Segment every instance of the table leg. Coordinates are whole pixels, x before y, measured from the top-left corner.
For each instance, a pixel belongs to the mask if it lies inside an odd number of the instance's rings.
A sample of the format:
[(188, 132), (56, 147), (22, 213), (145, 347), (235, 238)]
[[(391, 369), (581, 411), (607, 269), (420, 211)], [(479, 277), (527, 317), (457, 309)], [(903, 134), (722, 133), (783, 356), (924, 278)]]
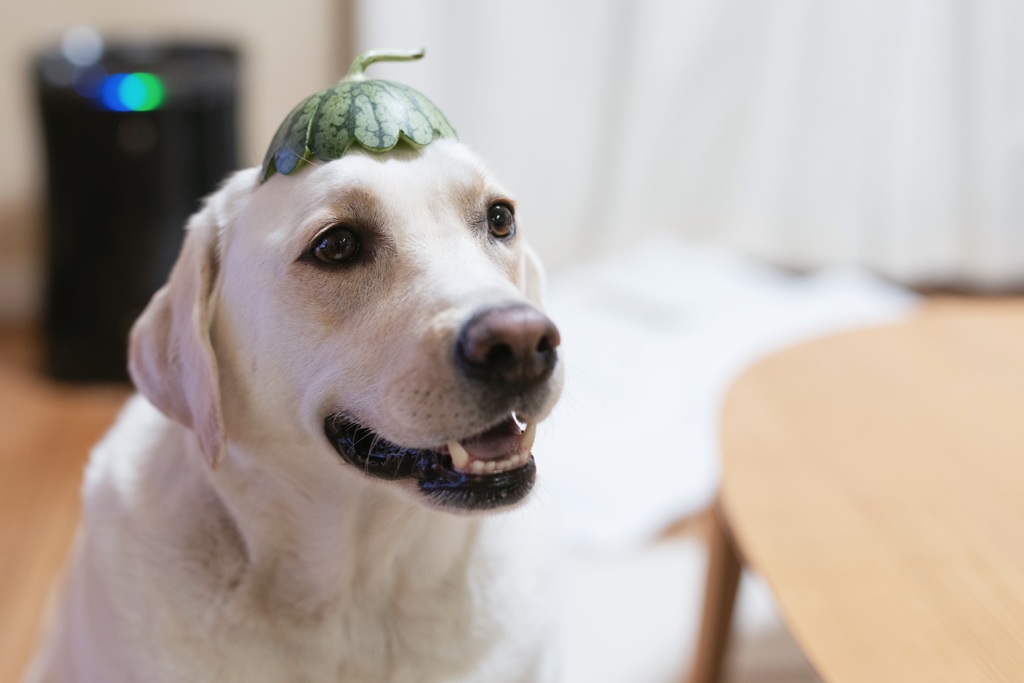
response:
[(688, 683), (718, 683), (721, 677), (723, 663), (729, 638), (732, 615), (742, 566), (720, 505), (717, 501), (711, 509), (709, 539), (709, 560), (700, 637)]

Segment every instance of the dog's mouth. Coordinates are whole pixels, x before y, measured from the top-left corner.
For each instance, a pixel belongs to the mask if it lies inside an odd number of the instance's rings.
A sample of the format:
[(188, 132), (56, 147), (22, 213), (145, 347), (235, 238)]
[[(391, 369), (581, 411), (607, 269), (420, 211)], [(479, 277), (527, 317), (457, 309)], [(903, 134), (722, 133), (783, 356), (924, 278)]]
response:
[(523, 429), (513, 414), (481, 433), (462, 439), (449, 441), (436, 449), (419, 449), (403, 447), (385, 439), (371, 430), (340, 415), (331, 415), (324, 420), (325, 435), (343, 459), (369, 476), (386, 480), (414, 479), (420, 492), (438, 506), (469, 510), (487, 510), (513, 504), (522, 500), (532, 489), (536, 475), (536, 466), (531, 453), (537, 425), (528, 423)]

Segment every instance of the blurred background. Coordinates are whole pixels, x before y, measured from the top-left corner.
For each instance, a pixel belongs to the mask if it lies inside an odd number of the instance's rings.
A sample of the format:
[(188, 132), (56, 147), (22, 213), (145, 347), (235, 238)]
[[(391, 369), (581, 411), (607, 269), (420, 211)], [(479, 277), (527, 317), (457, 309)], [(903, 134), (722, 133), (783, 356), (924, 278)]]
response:
[(42, 299), (42, 143), (30, 67), (32, 57), (74, 25), (87, 24), (110, 38), (196, 38), (233, 42), (241, 51), (241, 163), (257, 164), (280, 120), (299, 99), (341, 77), (355, 52), (379, 46), (427, 47), (429, 58), (411, 65), (377, 65), (376, 76), (401, 79), (428, 94), (520, 199), (531, 240), (554, 267), (584, 253), (606, 251), (642, 234), (663, 231), (730, 245), (787, 267), (805, 268), (852, 261), (909, 284), (1020, 287), (1024, 262), (1024, 195), (1018, 189), (1024, 179), (1024, 45), (1019, 39), (1024, 10), (1015, 3), (911, 0), (820, 3), (791, 1), (507, 2), (305, 0), (289, 3), (184, 0), (176, 3), (131, 3), (112, 0), (5, 2), (0, 41), (0, 122), (7, 159), (0, 170), (0, 321), (24, 321), (38, 314)]
[[(37, 331), (47, 308), (47, 221), (58, 198), (47, 199), (47, 164), (34, 61), (76, 26), (88, 26), (109, 42), (202, 41), (237, 48), (237, 163), (258, 164), (277, 126), (299, 100), (341, 78), (354, 55), (369, 48), (427, 48), (426, 60), (372, 66), (371, 76), (406, 82), (430, 97), (518, 200), (520, 225), (552, 274), (552, 308), (563, 311), (566, 329), (601, 331), (605, 344), (624, 334), (661, 349), (691, 343), (691, 359), (757, 327), (760, 341), (725, 353), (730, 362), (675, 367), (698, 393), (677, 397), (674, 386), (617, 375), (598, 350), (571, 393), (573, 413), (555, 416), (549, 436), (552, 450), (589, 429), (621, 397), (642, 397), (631, 409), (665, 416), (665, 427), (695, 435), (672, 478), (679, 490), (637, 501), (638, 519), (609, 518), (596, 500), (566, 511), (567, 527), (592, 554), (635, 549), (659, 529), (701, 511), (713, 497), (716, 477), (712, 413), (728, 378), (760, 353), (813, 332), (901, 314), (915, 300), (911, 288), (1013, 293), (1024, 283), (1024, 5), (993, 0), (863, 0), (844, 2), (726, 0), (564, 1), (374, 0), (178, 0), (172, 4), (115, 0), (9, 0), (0, 7), (0, 136), (5, 154), (0, 169), (0, 327)], [(580, 560), (581, 587), (607, 582), (669, 586), (673, 599), (625, 594), (608, 636), (641, 604), (651, 609), (650, 631), (692, 648), (702, 579), (699, 543), (652, 555)], [(763, 591), (743, 607), (751, 633), (782, 633), (768, 637), (748, 680), (814, 680), (812, 674), (785, 636)], [(683, 655), (664, 647), (649, 680), (667, 680), (685, 664)], [(8, 357), (33, 363), (36, 335), (3, 337)], [(580, 651), (600, 651), (593, 623), (569, 635)], [(550, 474), (554, 490), (580, 474), (569, 457)], [(839, 272), (839, 279), (806, 279), (796, 294), (789, 276)], [(585, 674), (615, 681), (614, 668), (604, 663)], [(579, 296), (583, 290), (602, 293), (600, 305)], [(780, 312), (769, 320), (755, 317), (766, 306)], [(86, 436), (104, 425), (103, 412)], [(99, 398), (114, 406), (121, 396)]]

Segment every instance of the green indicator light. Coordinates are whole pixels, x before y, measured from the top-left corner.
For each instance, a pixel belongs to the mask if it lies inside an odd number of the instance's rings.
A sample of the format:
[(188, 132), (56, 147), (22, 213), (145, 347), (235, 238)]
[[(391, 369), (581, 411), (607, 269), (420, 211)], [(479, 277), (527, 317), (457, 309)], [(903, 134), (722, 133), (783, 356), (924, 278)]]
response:
[(164, 87), (161, 80), (155, 75), (148, 73), (136, 73), (135, 75), (144, 83), (146, 95), (139, 110), (146, 111), (159, 107), (162, 103), (164, 98)]
[(162, 103), (164, 95), (163, 83), (153, 74), (142, 72), (125, 75), (117, 87), (118, 98), (125, 109), (132, 111), (148, 111), (156, 108)]

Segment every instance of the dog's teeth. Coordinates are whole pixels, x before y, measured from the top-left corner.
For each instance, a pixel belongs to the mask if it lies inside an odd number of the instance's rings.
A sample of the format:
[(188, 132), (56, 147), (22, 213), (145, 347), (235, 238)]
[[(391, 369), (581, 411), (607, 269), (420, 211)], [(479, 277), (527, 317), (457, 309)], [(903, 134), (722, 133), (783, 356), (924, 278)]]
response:
[(447, 443), (453, 466), (456, 470), (477, 474), (491, 474), (505, 472), (516, 468), (524, 464), (529, 460), (536, 436), (536, 424), (526, 424), (523, 433), (519, 452), (500, 460), (471, 460), (469, 453), (458, 441), (452, 440)]
[(458, 470), (463, 471), (469, 461), (469, 455), (465, 448), (457, 441), (451, 439), (447, 444), (450, 455), (452, 459), (453, 466)]
[(520, 453), (525, 453), (528, 457), (531, 452), (536, 438), (536, 423), (531, 423), (527, 426), (523, 436), (523, 447)]

